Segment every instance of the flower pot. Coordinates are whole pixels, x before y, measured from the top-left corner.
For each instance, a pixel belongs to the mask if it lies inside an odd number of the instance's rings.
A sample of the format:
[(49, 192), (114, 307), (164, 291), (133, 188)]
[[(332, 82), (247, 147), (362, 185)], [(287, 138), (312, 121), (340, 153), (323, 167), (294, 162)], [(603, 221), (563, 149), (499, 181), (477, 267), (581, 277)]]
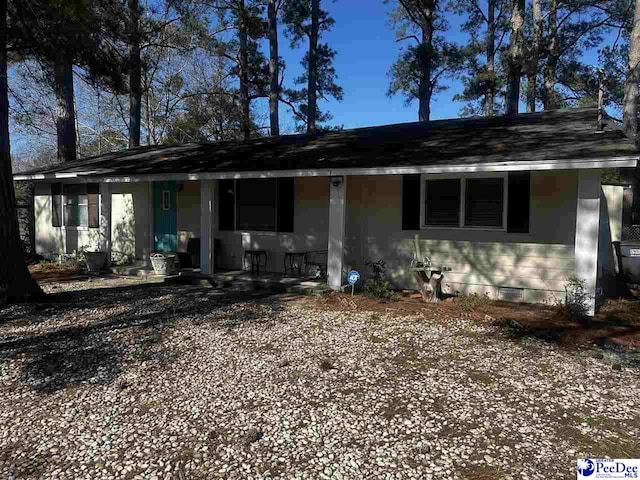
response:
[(104, 268), (106, 261), (107, 256), (106, 252), (84, 252), (85, 261), (87, 268), (90, 273), (98, 273)]
[(152, 254), (150, 257), (153, 269), (155, 274), (162, 275), (168, 275), (174, 273), (176, 269), (175, 267), (176, 255), (172, 254)]

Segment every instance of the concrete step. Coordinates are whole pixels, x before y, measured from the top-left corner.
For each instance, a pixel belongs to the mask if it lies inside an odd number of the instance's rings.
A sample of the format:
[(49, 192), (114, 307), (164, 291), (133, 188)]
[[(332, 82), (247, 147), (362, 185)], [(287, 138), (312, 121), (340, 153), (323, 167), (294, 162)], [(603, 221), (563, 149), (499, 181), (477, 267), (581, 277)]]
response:
[(130, 265), (114, 265), (110, 266), (112, 273), (119, 275), (130, 276), (145, 277), (152, 276), (156, 276), (153, 270), (150, 266), (146, 266), (143, 262), (137, 262)]
[(197, 286), (218, 288), (219, 287), (218, 283), (211, 276), (190, 272), (186, 274), (182, 273), (175, 275), (166, 275), (163, 282), (168, 285), (193, 285)]

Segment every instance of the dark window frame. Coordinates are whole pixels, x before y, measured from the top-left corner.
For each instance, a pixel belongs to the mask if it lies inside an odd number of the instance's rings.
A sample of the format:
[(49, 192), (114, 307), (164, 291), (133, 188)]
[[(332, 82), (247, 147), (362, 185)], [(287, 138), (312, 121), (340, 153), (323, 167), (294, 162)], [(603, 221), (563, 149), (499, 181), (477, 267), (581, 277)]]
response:
[[(224, 228), (219, 224), (220, 231), (245, 232), (263, 234), (294, 233), (295, 229), (295, 178), (283, 177), (281, 178), (239, 179), (227, 180), (223, 180), (219, 182), (220, 194), (222, 193), (222, 188), (231, 189), (231, 193), (225, 192), (226, 197), (224, 201), (227, 209), (231, 203), (233, 207), (233, 214), (227, 213)], [(239, 228), (239, 216), (240, 190), (237, 183), (248, 180), (268, 180), (275, 181), (273, 209), (274, 207), (274, 225), (272, 229)], [(281, 190), (285, 188), (288, 190), (288, 194), (292, 196), (290, 205), (285, 205), (283, 196)], [(281, 218), (281, 212), (285, 212), (292, 217), (288, 220)], [(222, 207), (222, 200), (220, 200), (219, 208)], [(282, 185), (287, 181), (289, 185)]]
[[(441, 175), (421, 174), (420, 220), (420, 229), (448, 229), (471, 230), (484, 230), (500, 232), (507, 232), (508, 192), (508, 172), (498, 172), (494, 173), (463, 174), (453, 175)], [(503, 182), (503, 192), (502, 219), (500, 227), (490, 226), (474, 226), (466, 225), (466, 218), (467, 202), (466, 198), (467, 184), (467, 180), (482, 179), (485, 178), (501, 178)], [(457, 222), (450, 225), (427, 224), (427, 182), (435, 180), (458, 180), (460, 192), (459, 197), (459, 210), (457, 214)]]

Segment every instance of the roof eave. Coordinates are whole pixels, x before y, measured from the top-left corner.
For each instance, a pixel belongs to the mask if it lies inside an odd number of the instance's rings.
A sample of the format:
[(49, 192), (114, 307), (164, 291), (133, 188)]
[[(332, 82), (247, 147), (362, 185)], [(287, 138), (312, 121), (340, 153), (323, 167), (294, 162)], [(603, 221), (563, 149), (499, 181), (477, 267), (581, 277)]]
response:
[(350, 168), (298, 169), (292, 170), (211, 172), (147, 174), (141, 175), (134, 174), (130, 175), (112, 175), (101, 173), (95, 171), (22, 174), (13, 175), (15, 181), (75, 180), (105, 182), (136, 182), (160, 180), (190, 180), (292, 177), (359, 175), (391, 175), (414, 174), (447, 174), (456, 173), (553, 170), (583, 169), (624, 168), (635, 168), (640, 160), (640, 155), (630, 155), (604, 158), (563, 160), (550, 160), (531, 162), (513, 161), (490, 163), (456, 164), (433, 166), (414, 166)]

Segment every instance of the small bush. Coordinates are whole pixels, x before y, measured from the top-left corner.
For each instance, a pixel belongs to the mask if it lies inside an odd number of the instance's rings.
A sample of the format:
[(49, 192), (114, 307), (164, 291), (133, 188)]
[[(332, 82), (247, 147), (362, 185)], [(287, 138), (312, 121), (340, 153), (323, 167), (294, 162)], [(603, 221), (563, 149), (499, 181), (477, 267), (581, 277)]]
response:
[(455, 303), (459, 305), (465, 312), (470, 312), (476, 309), (477, 307), (488, 304), (491, 300), (488, 294), (478, 295), (476, 292), (471, 295), (462, 295), (455, 298)]
[(328, 294), (332, 291), (327, 284), (323, 284), (317, 287), (316, 287), (312, 290), (310, 294), (314, 296), (323, 296)]
[(371, 298), (376, 298), (387, 299), (395, 301), (399, 300), (400, 296), (392, 290), (389, 282), (385, 278), (386, 263), (383, 259), (376, 261), (367, 261), (366, 265), (370, 267), (373, 273), (372, 277), (365, 283), (364, 292), (365, 295)]
[(585, 280), (579, 278), (579, 277), (572, 275), (568, 279), (564, 286), (565, 290), (565, 300), (564, 307), (570, 319), (581, 319), (587, 316), (589, 308), (590, 295), (586, 292)]

